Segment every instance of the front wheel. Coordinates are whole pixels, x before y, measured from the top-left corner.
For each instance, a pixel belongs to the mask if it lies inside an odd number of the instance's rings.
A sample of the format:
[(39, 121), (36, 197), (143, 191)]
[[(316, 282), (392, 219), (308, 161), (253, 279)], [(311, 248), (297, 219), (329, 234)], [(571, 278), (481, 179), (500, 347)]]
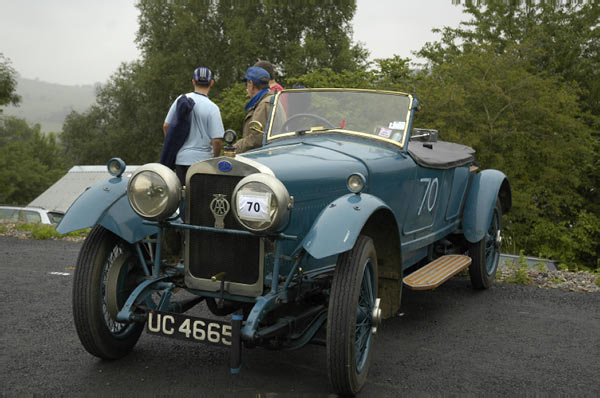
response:
[(132, 253), (130, 245), (103, 227), (96, 225), (89, 234), (79, 254), (74, 275), (73, 296), (72, 298), (74, 321), (78, 335), (83, 346), (91, 354), (104, 359), (118, 359), (129, 353), (138, 340), (143, 329), (143, 324), (116, 322), (116, 314), (137, 284), (138, 280), (143, 274), (137, 258)]
[(469, 254), (472, 259), (472, 264), (470, 265), (469, 272), (472, 285), (475, 289), (487, 289), (492, 285), (496, 275), (497, 268), (499, 261), (501, 241), (502, 209), (499, 198), (497, 198), (490, 224), (486, 233), (481, 240), (473, 244), (469, 244)]
[(330, 294), (327, 325), (327, 355), (329, 378), (336, 392), (342, 394), (355, 394), (362, 388), (366, 381), (370, 362), (375, 333), (381, 318), (377, 295), (378, 289), (377, 258), (373, 240), (361, 234), (351, 250), (340, 255), (334, 274)]

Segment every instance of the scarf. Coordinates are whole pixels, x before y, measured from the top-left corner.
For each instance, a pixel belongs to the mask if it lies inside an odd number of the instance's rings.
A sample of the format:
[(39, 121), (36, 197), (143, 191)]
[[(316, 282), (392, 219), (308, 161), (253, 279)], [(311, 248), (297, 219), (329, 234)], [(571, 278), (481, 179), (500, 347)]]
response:
[(261, 100), (263, 96), (269, 92), (269, 89), (264, 89), (260, 91), (256, 94), (256, 95), (252, 97), (245, 107), (245, 110), (248, 111), (254, 107)]

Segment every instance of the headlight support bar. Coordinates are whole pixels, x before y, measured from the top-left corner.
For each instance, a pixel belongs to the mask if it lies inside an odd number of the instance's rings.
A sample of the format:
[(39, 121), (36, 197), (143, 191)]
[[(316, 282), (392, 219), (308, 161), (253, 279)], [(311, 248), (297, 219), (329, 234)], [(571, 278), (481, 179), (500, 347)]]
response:
[[(223, 229), (219, 229), (212, 227), (201, 226), (181, 223), (177, 222), (164, 221), (160, 222), (150, 221), (145, 220), (142, 224), (157, 226), (160, 228), (168, 227), (182, 229), (201, 231), (242, 235), (251, 236), (262, 236), (262, 235), (243, 230)], [(265, 235), (272, 237), (276, 239), (293, 240), (299, 240), (298, 236), (279, 233), (280, 234), (269, 235)]]

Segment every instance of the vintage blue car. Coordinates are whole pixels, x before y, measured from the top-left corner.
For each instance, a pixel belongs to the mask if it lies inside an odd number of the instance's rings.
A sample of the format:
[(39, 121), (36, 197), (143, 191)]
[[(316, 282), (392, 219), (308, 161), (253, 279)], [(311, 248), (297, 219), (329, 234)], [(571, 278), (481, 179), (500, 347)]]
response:
[[(242, 346), (260, 346), (272, 349), (296, 349), (314, 340), (319, 331), (326, 336), (327, 368), (332, 387), (337, 393), (356, 394), (366, 382), (375, 336), (382, 319), (394, 315), (400, 308), (403, 287), (419, 290), (432, 289), (468, 267), (473, 288), (489, 289), (495, 277), (501, 242), (502, 214), (511, 209), (511, 190), (506, 176), (498, 170), (479, 170), (470, 147), (438, 140), (437, 131), (412, 127), (418, 101), (410, 95), (396, 92), (350, 89), (286, 89), (275, 96), (267, 127), (254, 122), (252, 129), (264, 132), (263, 146), (237, 156), (231, 149), (235, 133), (227, 130), (225, 155), (191, 165), (183, 188), (172, 170), (158, 163), (145, 164), (126, 176), (124, 163), (115, 157), (107, 165), (114, 178), (89, 188), (71, 207), (57, 229), (61, 233), (93, 226), (77, 260), (74, 282), (73, 309), (76, 328), (84, 348), (97, 357), (111, 359), (122, 357), (133, 348), (144, 328), (150, 333), (187, 340), (222, 345), (231, 351), (231, 372), (240, 371)], [(190, 316), (186, 312), (203, 300), (216, 318), (212, 319)]]

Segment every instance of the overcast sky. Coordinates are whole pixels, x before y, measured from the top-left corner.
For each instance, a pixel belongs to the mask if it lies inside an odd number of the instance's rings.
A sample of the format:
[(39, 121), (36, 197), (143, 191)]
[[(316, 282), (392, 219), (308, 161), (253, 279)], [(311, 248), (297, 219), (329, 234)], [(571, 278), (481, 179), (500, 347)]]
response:
[[(22, 77), (69, 85), (105, 82), (121, 63), (136, 60), (140, 56), (134, 42), (138, 13), (133, 0), (0, 0), (0, 53), (11, 60), (13, 67)], [(464, 17), (461, 6), (452, 6), (452, 0), (357, 0), (357, 11), (353, 20), (354, 40), (362, 42), (371, 54), (371, 58), (385, 58), (395, 55), (414, 58), (410, 52), (420, 49), (425, 42), (435, 40), (440, 37), (431, 33), (432, 27), (457, 26)]]

